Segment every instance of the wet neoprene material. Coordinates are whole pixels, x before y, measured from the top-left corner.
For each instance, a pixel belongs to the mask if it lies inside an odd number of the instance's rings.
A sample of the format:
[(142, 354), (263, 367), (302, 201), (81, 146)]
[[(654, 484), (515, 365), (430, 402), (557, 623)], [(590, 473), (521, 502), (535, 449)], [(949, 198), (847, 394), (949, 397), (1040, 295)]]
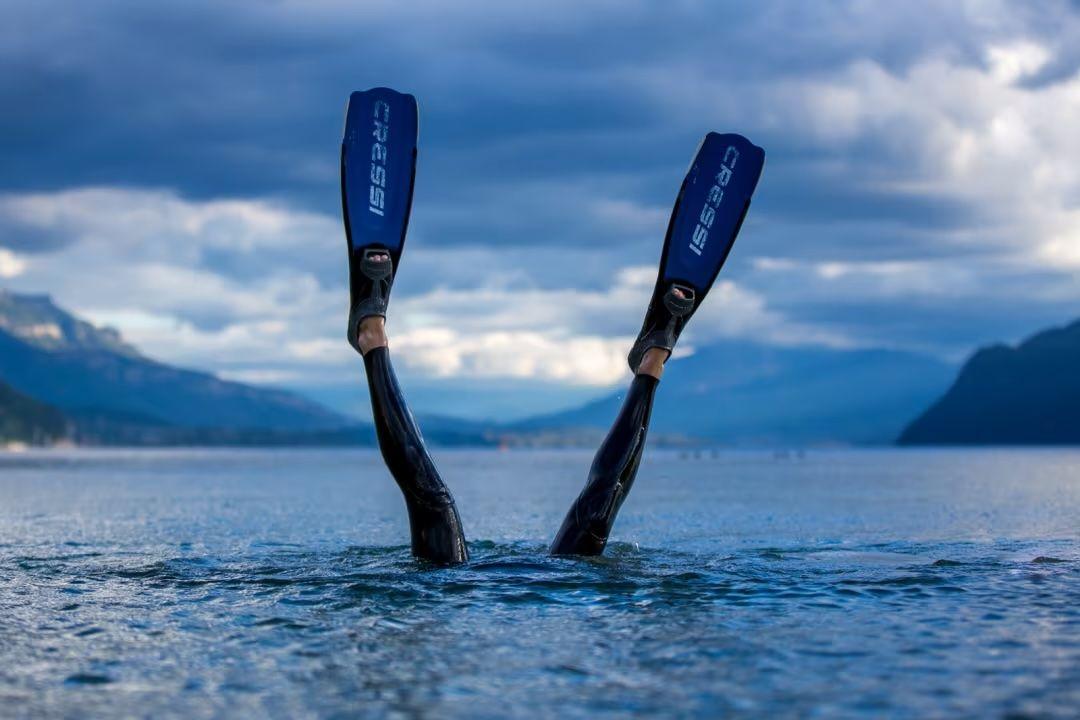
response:
[(464, 562), (469, 558), (461, 522), (452, 495), (440, 476), (426, 448), (418, 427), (403, 397), (386, 346), (368, 350), (364, 358), (378, 440), (385, 463), (404, 495), (410, 523), (413, 554), (420, 559), (447, 564)]
[(598, 555), (603, 552), (617, 514), (635, 479), (644, 446), (655, 393), (659, 381), (651, 375), (639, 374), (634, 377), (615, 422), (595, 455), (586, 485), (569, 511), (550, 549), (552, 555)]

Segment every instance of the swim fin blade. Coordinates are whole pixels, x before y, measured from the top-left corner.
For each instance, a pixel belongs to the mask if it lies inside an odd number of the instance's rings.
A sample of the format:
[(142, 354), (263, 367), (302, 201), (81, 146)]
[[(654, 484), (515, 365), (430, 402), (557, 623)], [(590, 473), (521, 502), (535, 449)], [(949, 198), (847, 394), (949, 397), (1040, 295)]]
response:
[[(385, 315), (390, 289), (402, 252), (410, 215), (415, 178), (418, 132), (418, 107), (415, 97), (386, 88), (376, 88), (351, 94), (346, 107), (344, 131), (341, 150), (341, 188), (343, 216), (349, 256), (351, 301), (350, 306), (349, 340), (356, 348), (356, 332), (360, 320), (371, 315)], [(390, 256), (390, 263), (377, 263), (382, 252)]]
[(659, 347), (670, 351), (685, 325), (707, 295), (730, 252), (744, 220), (764, 166), (765, 151), (740, 135), (709, 132), (703, 140), (681, 186), (671, 215), (660, 262), (657, 280), (643, 326), (628, 358), (631, 369), (636, 372), (645, 351), (652, 347)]

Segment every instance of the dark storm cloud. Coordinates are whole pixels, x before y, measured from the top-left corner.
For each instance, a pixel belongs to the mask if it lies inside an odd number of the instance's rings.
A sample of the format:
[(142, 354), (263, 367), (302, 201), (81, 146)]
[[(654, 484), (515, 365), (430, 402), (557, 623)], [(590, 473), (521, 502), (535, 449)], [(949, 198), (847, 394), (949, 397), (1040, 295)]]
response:
[(865, 300), (843, 303), (825, 299), (784, 307), (791, 317), (806, 322), (824, 322), (837, 331), (846, 332), (871, 346), (919, 350), (956, 359), (966, 357), (974, 348), (997, 342), (1017, 343), (1042, 328), (1066, 324), (1075, 318), (1075, 304), (1066, 302), (1020, 303), (1009, 297), (987, 297), (976, 303), (963, 299), (945, 304), (928, 299), (905, 302), (901, 313), (895, 301), (881, 300)]
[[(437, 236), (444, 242), (472, 240), (484, 226), (531, 222), (504, 217), (504, 196), (523, 182), (619, 178), (606, 187), (636, 201), (666, 205), (672, 193), (670, 168), (682, 166), (704, 129), (731, 124), (764, 139), (775, 158), (800, 150), (781, 134), (758, 127), (740, 109), (740, 98), (759, 84), (782, 77), (812, 77), (865, 57), (897, 72), (928, 53), (943, 52), (974, 62), (979, 58), (964, 15), (949, 4), (936, 7), (934, 23), (925, 23), (917, 12), (852, 8), (845, 4), (619, 3), (570, 13), (560, 7), (415, 6), (407, 13), (394, 4), (44, 2), (10, 5), (3, 12), (0, 142), (0, 186), (7, 190), (53, 189), (92, 184), (169, 187), (191, 198), (275, 195), (323, 212), (336, 212), (336, 153), (343, 100), (352, 88), (388, 83), (414, 92), (422, 99), (422, 191), (433, 208), (457, 206), (456, 193), (471, 192), (484, 201), (484, 221), (450, 222)], [(837, 203), (795, 202), (791, 211), (833, 215)], [(714, 101), (708, 114), (694, 108), (704, 92)], [(503, 241), (529, 242), (515, 226)], [(658, 101), (655, 87), (669, 88), (668, 101)], [(833, 181), (841, 195), (850, 193), (842, 179)], [(704, 80), (724, 80), (719, 92)], [(534, 219), (538, 234), (550, 232)]]
[(21, 222), (16, 219), (0, 217), (0, 248), (6, 248), (31, 255), (56, 251), (75, 242), (73, 237), (55, 229), (39, 227)]

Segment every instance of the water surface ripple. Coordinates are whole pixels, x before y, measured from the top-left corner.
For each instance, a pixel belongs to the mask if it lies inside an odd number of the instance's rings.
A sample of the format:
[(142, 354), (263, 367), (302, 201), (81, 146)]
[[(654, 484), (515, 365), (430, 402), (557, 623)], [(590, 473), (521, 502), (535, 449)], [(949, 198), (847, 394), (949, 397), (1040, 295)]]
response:
[(276, 717), (407, 716), (507, 717), (624, 715), (786, 717), (1075, 717), (1080, 697), (1080, 452), (834, 452), (787, 456), (768, 453), (650, 454), (606, 557), (588, 560), (546, 557), (545, 545), (588, 464), (587, 454), (445, 452), (440, 459), (462, 507), (474, 559), (465, 567), (440, 569), (409, 557), (400, 500), (373, 453), (352, 451), (40, 453), (0, 457), (0, 706), (6, 716)]

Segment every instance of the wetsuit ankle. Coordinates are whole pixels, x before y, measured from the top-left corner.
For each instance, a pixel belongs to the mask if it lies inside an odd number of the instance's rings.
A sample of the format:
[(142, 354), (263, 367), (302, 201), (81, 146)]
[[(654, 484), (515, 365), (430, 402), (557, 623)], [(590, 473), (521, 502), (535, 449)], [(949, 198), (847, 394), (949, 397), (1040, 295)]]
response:
[(647, 374), (639, 374), (634, 377), (617, 417), (595, 456), (586, 485), (570, 509), (550, 549), (552, 555), (598, 555), (602, 553), (618, 512), (633, 484), (644, 447), (654, 396), (660, 380)]
[(440, 476), (427, 450), (417, 425), (404, 399), (390, 361), (388, 347), (382, 346), (370, 349), (363, 357), (370, 391), (375, 426), (381, 452), (387, 466), (404, 495), (410, 522), (413, 553), (419, 558), (441, 563), (458, 563), (469, 559), (461, 523), (452, 495)]

